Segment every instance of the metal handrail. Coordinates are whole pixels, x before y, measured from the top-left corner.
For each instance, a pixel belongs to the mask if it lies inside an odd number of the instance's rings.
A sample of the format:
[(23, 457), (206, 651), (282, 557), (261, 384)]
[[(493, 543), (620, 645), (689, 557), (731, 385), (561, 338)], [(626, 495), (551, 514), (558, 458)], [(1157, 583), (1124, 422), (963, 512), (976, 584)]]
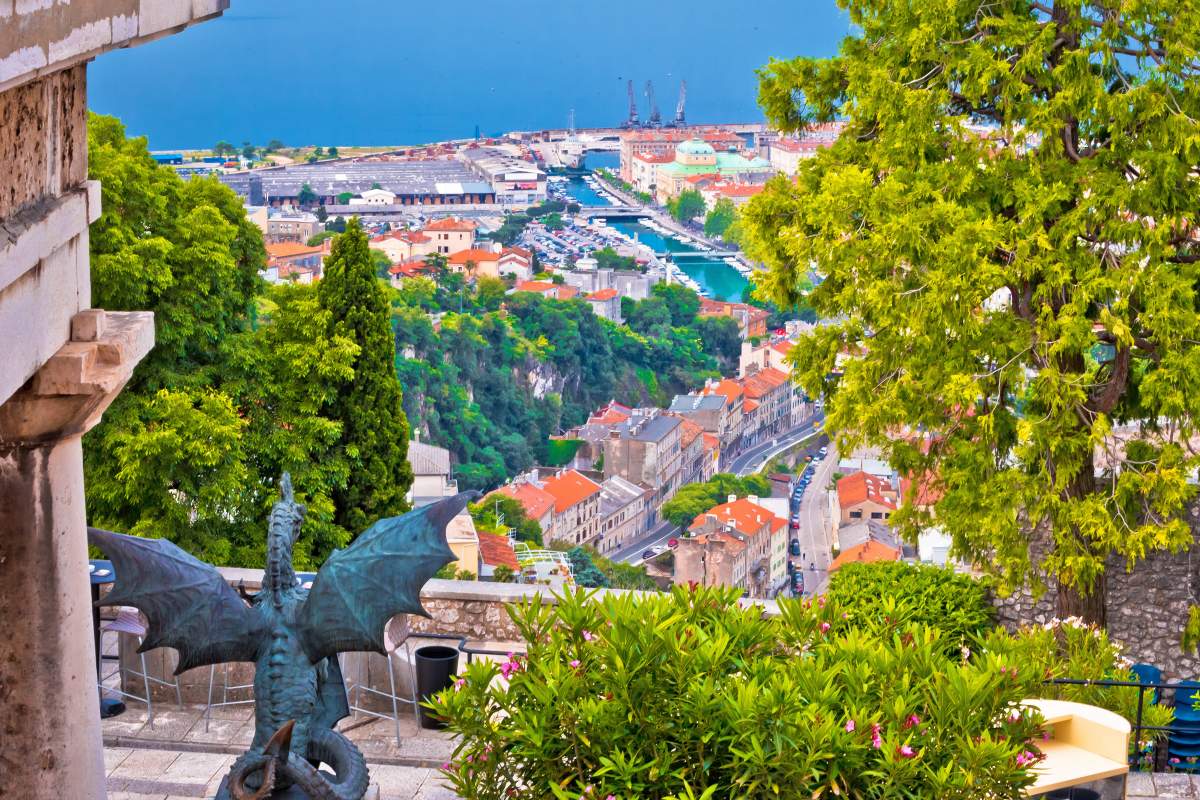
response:
[[(1141, 733), (1148, 731), (1163, 731), (1169, 732), (1174, 729), (1169, 726), (1155, 726), (1143, 724), (1145, 700), (1145, 691), (1149, 689), (1157, 691), (1169, 690), (1177, 692), (1181, 689), (1190, 691), (1195, 695), (1200, 695), (1200, 686), (1187, 685), (1177, 682), (1150, 682), (1101, 679), (1052, 678), (1045, 681), (1047, 684), (1060, 685), (1094, 686), (1104, 688), (1124, 687), (1138, 688), (1138, 700), (1136, 717), (1132, 729), (1135, 743), (1141, 741)], [(1157, 769), (1159, 765), (1159, 750), (1156, 746), (1151, 754), (1152, 768)], [(1193, 701), (1193, 708), (1200, 704), (1198, 701)], [(1171, 707), (1176, 707), (1178, 703), (1173, 703)]]

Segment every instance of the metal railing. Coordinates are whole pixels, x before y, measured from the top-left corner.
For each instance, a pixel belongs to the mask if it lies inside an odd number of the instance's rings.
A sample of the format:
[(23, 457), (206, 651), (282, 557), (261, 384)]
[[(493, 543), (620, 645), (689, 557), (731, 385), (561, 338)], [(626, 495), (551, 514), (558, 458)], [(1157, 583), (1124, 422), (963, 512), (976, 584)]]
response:
[[(1170, 733), (1174, 729), (1170, 726), (1153, 726), (1144, 723), (1145, 695), (1147, 690), (1157, 692), (1159, 703), (1165, 705), (1163, 691), (1171, 691), (1175, 693), (1169, 707), (1174, 708), (1178, 703), (1180, 690), (1191, 693), (1196, 696), (1193, 702), (1200, 705), (1200, 687), (1174, 682), (1150, 682), (1103, 679), (1087, 679), (1056, 678), (1045, 681), (1049, 684), (1058, 685), (1109, 688), (1138, 688), (1138, 697), (1136, 714), (1131, 726), (1136, 756), (1139, 764), (1143, 752), (1141, 748), (1142, 733), (1152, 731)], [(1158, 772), (1163, 765), (1160, 762), (1163, 749), (1154, 743), (1149, 751), (1151, 769)]]

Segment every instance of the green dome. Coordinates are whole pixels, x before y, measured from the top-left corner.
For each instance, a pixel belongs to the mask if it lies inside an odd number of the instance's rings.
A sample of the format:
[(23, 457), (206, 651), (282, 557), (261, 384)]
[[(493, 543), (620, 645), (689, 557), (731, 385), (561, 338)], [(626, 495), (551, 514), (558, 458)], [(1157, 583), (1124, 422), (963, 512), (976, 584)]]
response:
[(693, 139), (681, 143), (678, 147), (678, 152), (682, 154), (698, 156), (709, 155), (714, 155), (715, 151), (713, 147), (707, 143), (699, 139)]

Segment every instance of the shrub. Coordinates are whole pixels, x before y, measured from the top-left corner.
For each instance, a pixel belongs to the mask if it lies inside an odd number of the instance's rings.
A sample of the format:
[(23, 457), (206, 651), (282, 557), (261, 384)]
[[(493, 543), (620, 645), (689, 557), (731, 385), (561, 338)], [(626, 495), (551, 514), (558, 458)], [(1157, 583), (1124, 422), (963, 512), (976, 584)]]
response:
[[(1097, 706), (1117, 713), (1133, 724), (1137, 717), (1139, 691), (1134, 687), (1111, 687), (1044, 683), (1048, 679), (1062, 678), (1094, 680), (1136, 681), (1130, 662), (1122, 657), (1120, 646), (1110, 640), (1106, 631), (1075, 618), (1052, 620), (1044, 625), (1022, 628), (1016, 635), (994, 630), (980, 645), (987, 652), (1001, 655), (1011, 663), (1020, 665), (1024, 672), (1020, 677), (1028, 695), (1073, 701)], [(1173, 719), (1173, 712), (1169, 707), (1152, 703), (1154, 695), (1149, 689), (1144, 696), (1142, 724), (1151, 727), (1167, 727)], [(1165, 731), (1143, 731), (1141, 742), (1130, 741), (1131, 753), (1137, 761), (1148, 761), (1157, 741), (1165, 738)]]
[(444, 772), (456, 793), (469, 800), (525, 798), (814, 798), (1018, 798), (1033, 779), (1027, 765), (1036, 757), (1037, 719), (1017, 709), (1025, 687), (1005, 666), (1000, 655), (980, 655), (966, 663), (945, 658), (945, 636), (933, 628), (908, 624), (894, 636), (831, 626), (842, 618), (840, 606), (781, 602), (782, 616), (765, 620), (757, 609), (739, 609), (735, 590), (676, 588), (670, 595), (588, 597), (582, 592), (562, 597), (555, 606), (525, 602), (509, 612), (530, 647), (527, 655), (501, 663), (477, 662), (431, 704), (461, 738)]
[(903, 562), (848, 563), (831, 576), (826, 599), (845, 607), (850, 625), (877, 629), (882, 624), (890, 626), (896, 623), (913, 622), (935, 627), (943, 632), (949, 648), (955, 654), (964, 646), (970, 646), (993, 625), (994, 609), (989, 599), (986, 585), (972, 578), (941, 567), (911, 565)]

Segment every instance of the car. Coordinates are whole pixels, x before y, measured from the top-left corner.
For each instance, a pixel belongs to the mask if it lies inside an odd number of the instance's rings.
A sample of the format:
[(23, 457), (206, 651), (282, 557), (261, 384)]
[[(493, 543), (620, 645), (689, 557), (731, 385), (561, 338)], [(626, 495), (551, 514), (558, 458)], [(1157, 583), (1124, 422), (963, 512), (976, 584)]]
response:
[(803, 572), (797, 571), (792, 574), (792, 591), (794, 595), (800, 595), (804, 593), (805, 587)]
[(790, 551), (791, 555), (795, 556), (799, 556), (801, 553), (799, 539), (792, 539), (790, 543)]
[(789, 525), (790, 529), (794, 530), (798, 530), (800, 526), (799, 522), (794, 520)]
[(824, 446), (822, 446), (818, 451), (821, 457), (825, 457), (828, 453), (828, 447)]
[(679, 543), (679, 539), (673, 537), (668, 539), (667, 544), (668, 547), (673, 549), (677, 547)]
[(648, 560), (655, 557), (657, 555), (653, 549), (645, 549), (641, 555), (643, 560)]
[(668, 547), (664, 545), (657, 545), (653, 547), (651, 549), (655, 557), (668, 551)]

